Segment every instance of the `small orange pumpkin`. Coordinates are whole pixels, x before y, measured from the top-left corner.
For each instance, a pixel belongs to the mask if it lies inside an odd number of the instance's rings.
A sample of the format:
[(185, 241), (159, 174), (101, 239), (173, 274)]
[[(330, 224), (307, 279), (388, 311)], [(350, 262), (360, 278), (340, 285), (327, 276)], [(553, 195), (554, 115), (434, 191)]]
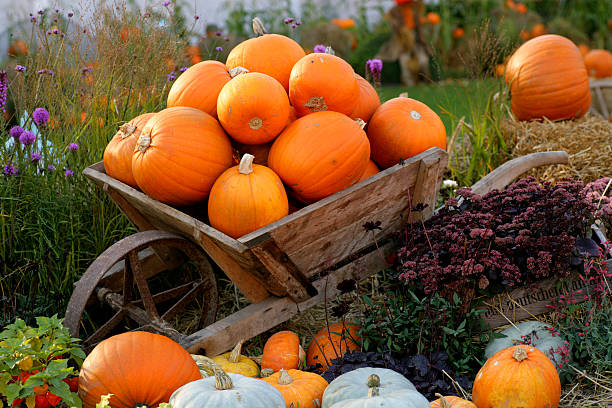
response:
[(353, 120), (359, 118), (366, 122), (368, 122), (373, 114), (380, 105), (380, 99), (377, 91), (369, 82), (359, 75), (355, 74), (359, 87), (360, 93), (357, 105), (354, 109), (350, 116)]
[(132, 172), (132, 156), (138, 139), (144, 126), (147, 122), (156, 113), (145, 113), (131, 120), (120, 127), (105, 149), (103, 156), (105, 170), (108, 175), (133, 187), (137, 185)]
[(542, 35), (547, 34), (547, 32), (546, 28), (543, 24), (539, 23), (539, 24), (534, 25), (531, 31), (531, 38), (534, 38)]
[(280, 368), (280, 371), (262, 379), (264, 381), (268, 383), (282, 393), (287, 408), (293, 407), (306, 408), (320, 408), (323, 394), (329, 383), (319, 374), (292, 369), (286, 370)]
[(153, 198), (168, 204), (177, 206), (192, 205), (206, 199), (217, 177), (232, 165), (232, 149), (230, 140), (216, 120), (208, 114), (198, 109), (186, 107), (172, 107), (161, 111), (148, 120), (138, 140), (132, 159), (132, 168), (134, 177), (140, 189)]
[(584, 58), (584, 60), (589, 77), (601, 78), (612, 77), (612, 52), (602, 49), (592, 49)]
[(527, 7), (525, 4), (519, 3), (517, 3), (515, 9), (516, 11), (521, 14), (525, 14), (527, 11)]
[(235, 140), (244, 144), (263, 144), (272, 140), (286, 127), (290, 113), (289, 100), (283, 86), (274, 78), (265, 74), (253, 72), (239, 75), (225, 85), (219, 94), (217, 102), (217, 115), (221, 124), (227, 133)]
[(491, 356), (477, 374), (473, 385), (472, 396), (474, 404), (478, 407), (536, 408), (555, 408), (559, 405), (561, 390), (560, 380), (555, 366), (547, 356), (535, 347), (524, 345), (517, 345), (502, 350)]
[(10, 57), (14, 57), (22, 55), (27, 55), (29, 51), (28, 45), (23, 41), (21, 40), (17, 40), (10, 44), (10, 45), (8, 49), (8, 56)]
[(426, 18), (428, 22), (432, 25), (436, 25), (440, 23), (441, 21), (440, 15), (434, 12), (430, 12), (426, 14)]
[(358, 104), (360, 93), (360, 88), (352, 68), (347, 62), (337, 56), (325, 53), (311, 53), (297, 61), (292, 70), (289, 82), (289, 97), (298, 117), (301, 117), (310, 113), (330, 110), (350, 115)]
[(185, 106), (199, 109), (216, 118), (217, 116), (217, 99), (224, 85), (231, 80), (230, 75), (226, 66), (218, 61), (209, 60), (207, 61), (199, 62), (189, 68), (177, 78), (170, 89), (167, 100), (167, 107)]
[(431, 408), (477, 408), (473, 402), (466, 400), (456, 396), (443, 396), (437, 393), (434, 395), (439, 398), (430, 403)]
[(289, 89), (289, 79), (292, 68), (297, 61), (305, 55), (304, 51), (300, 45), (292, 39), (282, 35), (274, 34), (265, 34), (258, 37), (249, 39), (242, 42), (232, 49), (227, 58), (226, 64), (229, 69), (240, 67), (245, 68), (251, 72), (258, 72), (266, 74), (274, 78), (282, 84), (287, 92)]
[(370, 160), (364, 172), (359, 181), (362, 181), (371, 177), (380, 172), (380, 170), (376, 164), (376, 163), (371, 160)]
[(265, 343), (261, 363), (261, 369), (272, 369), (275, 373), (281, 369), (289, 370), (292, 369), (297, 369), (301, 364), (304, 358), (304, 352), (300, 344), (299, 338), (297, 334), (291, 331), (281, 331), (272, 335)]
[(233, 238), (237, 238), (251, 232), (280, 219), (288, 214), (288, 199), (281, 180), (274, 172), (265, 166), (253, 165), (254, 156), (246, 153), (242, 158), (239, 165), (231, 168), (222, 173), (215, 182), (210, 192), (208, 204), (208, 215), (211, 226)]
[(349, 323), (337, 322), (323, 328), (315, 335), (307, 351), (306, 359), (308, 365), (315, 366), (318, 362), (322, 367), (322, 371), (326, 370), (333, 359), (343, 356), (346, 352), (359, 349), (360, 347), (358, 343), (361, 339), (358, 333), (360, 329), (360, 325)]
[(458, 28), (455, 28), (452, 35), (454, 39), (458, 39), (462, 38), (465, 34), (465, 30), (462, 28), (460, 27), (456, 27)]
[(439, 116), (425, 104), (410, 98), (400, 97), (389, 100), (381, 105), (373, 115), (368, 125), (368, 136), (371, 146), (371, 157), (383, 170), (399, 163), (400, 159), (408, 159), (432, 147), (439, 147), (446, 150), (446, 129)]
[(365, 133), (357, 122), (342, 114), (330, 111), (324, 111), (311, 114), (298, 119), (283, 131), (273, 144), (268, 157), (268, 164), (291, 189), (299, 200), (306, 203), (311, 203), (349, 187), (358, 181), (365, 170), (369, 161), (370, 147)]

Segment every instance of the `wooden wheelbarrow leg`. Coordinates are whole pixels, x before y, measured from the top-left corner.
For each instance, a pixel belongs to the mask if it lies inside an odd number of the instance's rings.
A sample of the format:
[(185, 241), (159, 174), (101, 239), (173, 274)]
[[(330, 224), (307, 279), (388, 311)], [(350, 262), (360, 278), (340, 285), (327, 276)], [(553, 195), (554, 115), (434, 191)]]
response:
[(214, 356), (231, 349), (238, 340), (251, 338), (268, 330), (284, 322), (313, 306), (335, 297), (339, 292), (337, 288), (337, 284), (347, 279), (361, 280), (387, 267), (386, 257), (390, 254), (393, 248), (392, 241), (366, 254), (360, 258), (332, 272), (312, 284), (319, 293), (299, 303), (294, 302), (289, 296), (280, 298), (272, 296), (257, 304), (252, 304), (229, 316), (212, 324), (207, 327), (184, 338), (179, 343), (191, 353), (198, 353), (202, 351), (209, 356)]

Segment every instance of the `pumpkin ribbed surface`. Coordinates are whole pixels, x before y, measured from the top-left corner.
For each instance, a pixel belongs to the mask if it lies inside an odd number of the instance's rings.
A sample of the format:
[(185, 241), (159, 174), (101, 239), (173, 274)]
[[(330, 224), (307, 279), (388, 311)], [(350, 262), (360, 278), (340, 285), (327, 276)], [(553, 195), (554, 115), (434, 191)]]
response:
[(302, 352), (298, 335), (291, 331), (281, 331), (272, 335), (265, 343), (261, 363), (261, 369), (269, 368), (276, 372), (282, 369), (288, 370), (298, 368), (300, 360), (300, 355)]
[(257, 72), (269, 75), (281, 83), (287, 92), (289, 89), (289, 79), (292, 68), (297, 61), (305, 55), (304, 51), (300, 45), (292, 39), (282, 35), (274, 34), (267, 34), (244, 41), (232, 49), (227, 58), (226, 64), (229, 69), (239, 67), (243, 67), (247, 69), (251, 72)]
[(307, 351), (307, 364), (313, 366), (318, 363), (322, 365), (322, 371), (326, 370), (333, 359), (343, 356), (346, 352), (359, 349), (360, 347), (358, 343), (361, 339), (358, 333), (361, 327), (356, 324), (337, 322), (323, 328), (314, 336)]
[(105, 149), (103, 157), (105, 171), (109, 176), (114, 178), (133, 187), (137, 185), (132, 172), (132, 157), (135, 146), (143, 128), (147, 122), (156, 113), (146, 113), (136, 117), (120, 127)]
[(100, 400), (100, 396), (112, 393), (109, 404), (114, 408), (132, 408), (138, 405), (145, 405), (154, 408), (160, 403), (169, 401), (171, 394), (178, 388), (185, 384), (202, 378), (197, 365), (188, 352), (177, 343), (167, 337), (152, 333), (136, 331), (120, 334), (109, 338), (99, 343), (83, 362), (79, 377), (79, 395), (85, 408), (93, 408)]
[(379, 96), (376, 90), (369, 82), (359, 75), (355, 74), (359, 86), (360, 92), (357, 104), (350, 116), (353, 120), (359, 118), (366, 122), (368, 122), (373, 114), (380, 105), (381, 104)]
[(437, 114), (426, 105), (411, 98), (399, 97), (390, 100), (381, 105), (372, 116), (368, 125), (367, 135), (370, 141), (372, 158), (383, 170), (399, 163), (400, 159), (407, 159), (425, 151), (430, 148), (435, 147), (446, 149), (446, 130), (443, 123)]
[(197, 109), (184, 107), (172, 107), (159, 112), (148, 121), (138, 141), (132, 160), (133, 173), (139, 187), (148, 195), (165, 203), (178, 206), (191, 205), (206, 199), (214, 182), (220, 174), (232, 165), (232, 149), (229, 139), (217, 121), (211, 116)]
[(567, 38), (557, 35), (543, 35), (528, 41), (518, 48), (506, 65), (505, 81), (510, 84), (511, 94), (511, 107), (514, 114), (519, 120), (529, 120), (547, 118), (551, 120), (562, 120), (582, 117), (589, 109), (591, 102), (591, 97), (587, 73), (583, 59), (577, 47)]
[(584, 59), (587, 70), (589, 76), (597, 78), (601, 78), (612, 77), (612, 54), (610, 51), (601, 49), (594, 49), (587, 53)]
[(227, 66), (220, 62), (210, 60), (197, 63), (189, 68), (176, 79), (169, 92), (167, 100), (167, 108), (178, 106), (192, 107), (203, 111), (217, 118), (217, 99), (224, 85), (231, 80)]
[(289, 119), (290, 109), (288, 96), (281, 84), (271, 76), (259, 73), (248, 73), (239, 75), (225, 85), (219, 95), (217, 103), (217, 115), (221, 124), (227, 133), (235, 140), (244, 144), (262, 144), (273, 140), (285, 127)]
[(555, 408), (559, 405), (561, 389), (559, 377), (553, 363), (540, 351), (534, 347), (523, 345), (519, 345), (504, 349), (490, 357), (475, 377), (472, 394), (474, 404), (480, 408), (498, 407), (511, 408)]
[(352, 67), (344, 60), (334, 55), (323, 53), (312, 53), (305, 56), (296, 63), (292, 69), (289, 84), (289, 98), (299, 118), (310, 113), (329, 110), (351, 115), (359, 100), (360, 94), (360, 89)]
[(441, 396), (440, 394), (436, 394), (439, 398), (435, 400), (430, 403), (431, 408), (477, 408), (474, 403), (461, 398), (456, 396)]
[(282, 370), (263, 379), (264, 380), (282, 393), (287, 408), (293, 407), (306, 408), (320, 408), (323, 394), (328, 383), (323, 377), (315, 373), (301, 371), (299, 370), (291, 369), (286, 371)]
[(268, 165), (280, 176), (283, 181), (295, 194), (297, 198), (306, 203), (311, 203), (351, 186), (359, 180), (368, 164), (370, 152), (370, 147), (365, 133), (355, 121), (346, 116), (336, 112), (327, 111), (314, 113), (298, 119), (283, 131), (273, 144), (268, 157)]
[(371, 160), (370, 159), (366, 168), (359, 181), (362, 181), (371, 177), (380, 172), (380, 170), (376, 164)]

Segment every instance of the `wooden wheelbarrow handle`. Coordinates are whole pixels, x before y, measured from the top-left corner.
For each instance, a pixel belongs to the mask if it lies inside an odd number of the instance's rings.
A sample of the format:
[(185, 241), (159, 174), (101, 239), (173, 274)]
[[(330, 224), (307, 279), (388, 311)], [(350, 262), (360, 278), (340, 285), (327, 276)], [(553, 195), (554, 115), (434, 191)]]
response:
[(564, 151), (551, 151), (549, 152), (541, 152), (533, 153), (516, 158), (505, 163), (498, 167), (474, 184), (471, 188), (472, 192), (479, 195), (483, 195), (495, 189), (502, 189), (526, 172), (534, 168), (546, 165), (559, 164), (567, 164), (569, 159), (568, 154)]

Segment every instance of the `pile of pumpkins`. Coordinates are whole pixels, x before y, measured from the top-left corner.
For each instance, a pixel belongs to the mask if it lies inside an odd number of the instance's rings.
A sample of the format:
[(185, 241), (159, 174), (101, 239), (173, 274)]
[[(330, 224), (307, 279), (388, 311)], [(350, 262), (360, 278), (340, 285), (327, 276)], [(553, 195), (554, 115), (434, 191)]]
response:
[(217, 61), (202, 61), (192, 66), (176, 79), (169, 92), (166, 110), (141, 115), (121, 126), (104, 151), (105, 172), (110, 176), (142, 191), (154, 199), (173, 206), (192, 206), (208, 202), (208, 217), (211, 225), (233, 238), (237, 238), (288, 215), (290, 198), (296, 208), (316, 202), (434, 146), (446, 149), (446, 130), (440, 118), (425, 104), (409, 98), (395, 98), (381, 104), (377, 91), (346, 62), (332, 53), (305, 53), (300, 44), (285, 36), (266, 33), (257, 18), (253, 26), (259, 36), (244, 41), (231, 50), (225, 64)]
[[(527, 327), (516, 327), (517, 333), (509, 333), (508, 344), (491, 355), (475, 377), (472, 393), (473, 402), (454, 396), (437, 395), (439, 399), (430, 402), (402, 375), (389, 369), (369, 367), (360, 368), (341, 375), (329, 383), (319, 374), (298, 370), (304, 355), (297, 335), (289, 331), (278, 332), (270, 337), (264, 347), (260, 370), (255, 361), (241, 354), (242, 341), (230, 352), (211, 358), (199, 355), (191, 355), (178, 344), (163, 335), (137, 331), (116, 335), (99, 343), (83, 362), (79, 378), (79, 394), (85, 408), (94, 408), (101, 397), (110, 394), (110, 406), (114, 408), (155, 407), (169, 401), (171, 408), (232, 408), (237, 407), (264, 408), (364, 408), (382, 407), (435, 408), (557, 408), (560, 398), (560, 381), (554, 363), (535, 345), (511, 345), (512, 337), (522, 331), (536, 329), (545, 338), (546, 328), (531, 326)], [(315, 337), (308, 350), (306, 359), (309, 366), (316, 361), (315, 356), (331, 359), (352, 349), (358, 349), (357, 325), (340, 322), (322, 329)]]

